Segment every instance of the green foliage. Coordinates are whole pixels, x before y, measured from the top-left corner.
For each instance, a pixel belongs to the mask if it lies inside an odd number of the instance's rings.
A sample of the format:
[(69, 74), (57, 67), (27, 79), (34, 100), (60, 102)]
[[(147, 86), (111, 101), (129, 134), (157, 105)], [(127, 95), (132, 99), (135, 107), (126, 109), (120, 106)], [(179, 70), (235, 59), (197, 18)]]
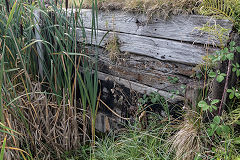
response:
[[(169, 107), (167, 102), (164, 97), (160, 95), (160, 94), (156, 92), (153, 92), (148, 95), (144, 94), (143, 97), (138, 100), (139, 104), (140, 102), (140, 107), (142, 107), (146, 105), (152, 106), (150, 105), (158, 104), (162, 107), (163, 107), (164, 110), (168, 117), (169, 118), (170, 118)], [(139, 109), (142, 110), (142, 108)]]
[(211, 101), (210, 105), (206, 104), (208, 103), (204, 101), (203, 100), (198, 103), (198, 106), (204, 111), (208, 111), (212, 112), (213, 110), (217, 110), (217, 107), (215, 105), (220, 102), (219, 101), (218, 99), (215, 99)]
[(234, 125), (232, 124), (235, 124), (240, 125), (240, 109), (238, 105), (238, 108), (230, 112), (230, 119), (231, 117), (230, 124)]
[(168, 76), (168, 79), (170, 83), (175, 84), (179, 82), (179, 78), (178, 77), (174, 77)]
[(209, 136), (213, 136), (215, 132), (218, 136), (225, 136), (229, 134), (231, 130), (229, 126), (222, 124), (221, 123), (221, 117), (217, 116), (215, 116), (212, 122), (211, 124), (210, 122), (210, 126), (207, 130)]
[(230, 44), (229, 48), (226, 47), (218, 51), (217, 50), (215, 55), (209, 55), (209, 59), (215, 64), (217, 63), (215, 62), (221, 62), (227, 60), (233, 60), (234, 58), (234, 54), (236, 51), (239, 55), (240, 52), (239, 51), (240, 49), (238, 45), (236, 48), (235, 43), (233, 40)]
[(236, 64), (232, 64), (233, 66), (232, 71), (235, 72), (236, 72), (236, 76), (239, 77), (240, 75), (240, 67), (239, 63), (236, 62)]
[(232, 89), (228, 89), (227, 91), (229, 94), (229, 98), (232, 99), (235, 97), (238, 99), (240, 99), (240, 91), (239, 90), (234, 88), (233, 86)]
[[(0, 118), (2, 123), (4, 118), (9, 120), (8, 125), (13, 125), (11, 128), (22, 134), (16, 136), (16, 144), (12, 135), (13, 130), (9, 131), (12, 137), (8, 141), (9, 145), (20, 145), (15, 147), (19, 147), (30, 152), (35, 150), (39, 159), (48, 156), (52, 159), (55, 155), (59, 155), (64, 149), (68, 150), (78, 146), (82, 134), (79, 128), (81, 121), (79, 117), (83, 115), (85, 122), (84, 126), (87, 126), (87, 117), (91, 117), (90, 120), (92, 124), (92, 140), (95, 141), (95, 120), (98, 108), (98, 77), (97, 73), (98, 51), (93, 45), (89, 48), (93, 54), (87, 55), (86, 42), (78, 43), (78, 39), (86, 39), (86, 34), (80, 14), (82, 1), (79, 0), (80, 8), (75, 10), (71, 9), (66, 10), (62, 8), (63, 4), (57, 4), (57, 1), (49, 0), (50, 7), (45, 7), (41, 0), (36, 1), (12, 0), (5, 1), (0, 0), (0, 50), (1, 56), (0, 79), (0, 98), (1, 102), (0, 107)], [(92, 17), (92, 33), (91, 42), (96, 40), (97, 21), (98, 13), (95, 5), (96, 1), (94, 0), (92, 4), (93, 8)], [(8, 133), (9, 127), (4, 127), (0, 126), (0, 139), (3, 137), (2, 133)], [(43, 65), (43, 77), (39, 77), (39, 63)], [(44, 60), (40, 55), (38, 49), (39, 44), (43, 45), (42, 50)], [(41, 21), (38, 21), (38, 14), (41, 14)], [(83, 135), (89, 132), (83, 128)], [(53, 140), (59, 144), (53, 147)], [(45, 135), (41, 138), (34, 138), (39, 135)], [(81, 92), (77, 96), (77, 87)], [(81, 102), (75, 97), (80, 96)], [(6, 8), (11, 8), (10, 12)], [(39, 38), (37, 39), (37, 34), (39, 34)], [(43, 103), (47, 105), (44, 108)], [(66, 136), (71, 133), (70, 137)], [(2, 115), (6, 112), (6, 116)]]
[(3, 143), (1, 147), (0, 158), (0, 160), (3, 160), (4, 158), (4, 154), (6, 143), (6, 136), (3, 141)]
[(152, 119), (149, 123), (152, 124), (156, 124), (156, 126), (152, 125), (148, 129), (143, 131), (136, 126), (139, 126), (137, 121), (132, 125), (127, 126), (127, 131), (119, 133), (118, 135), (107, 135), (104, 139), (100, 139), (96, 144), (96, 149), (94, 153), (95, 154), (90, 156), (100, 160), (124, 160), (129, 159), (133, 160), (137, 159), (154, 160), (152, 159), (165, 160), (169, 160), (173, 159), (172, 154), (169, 150), (170, 150), (169, 145), (165, 143), (175, 129), (173, 127), (165, 128), (168, 125), (170, 125), (168, 121), (161, 121), (161, 123), (153, 123), (156, 122), (160, 122), (156, 115), (156, 117)]
[(155, 92), (151, 92), (149, 95), (145, 94), (144, 93), (143, 97), (139, 99), (140, 104), (143, 105), (150, 103), (154, 104), (158, 103), (162, 103), (164, 100), (165, 102), (164, 97), (162, 97), (159, 93)]
[(224, 43), (228, 40), (229, 36), (228, 37), (229, 29), (227, 29), (223, 27), (218, 24), (211, 25), (208, 21), (206, 24), (205, 24), (201, 27), (195, 27), (195, 29), (200, 30), (202, 32), (208, 33), (209, 34), (211, 39), (213, 42), (214, 45), (215, 43), (216, 42), (220, 42), (219, 47), (224, 47)]
[(200, 6), (200, 8), (199, 12), (202, 14), (210, 16), (213, 16), (217, 18), (225, 18), (233, 22), (236, 20), (234, 18), (237, 16), (236, 13), (234, 5), (236, 5), (238, 2), (238, 0), (203, 0)]
[[(240, 32), (240, 1), (238, 0), (203, 0), (200, 6), (199, 7), (199, 13), (204, 15), (211, 16), (215, 18), (227, 19), (232, 22), (233, 22), (236, 29)], [(222, 26), (216, 25), (209, 26), (208, 22), (206, 25), (201, 28), (197, 28), (208, 33), (218, 39), (216, 40), (220, 42), (220, 47), (223, 48), (224, 46), (224, 39), (226, 31)]]

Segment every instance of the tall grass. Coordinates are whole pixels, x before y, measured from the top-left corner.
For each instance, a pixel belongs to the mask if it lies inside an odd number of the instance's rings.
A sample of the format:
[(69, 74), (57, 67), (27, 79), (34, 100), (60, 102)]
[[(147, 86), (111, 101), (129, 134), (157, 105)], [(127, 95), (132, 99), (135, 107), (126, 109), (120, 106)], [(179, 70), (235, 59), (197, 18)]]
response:
[[(12, 146), (23, 149), (30, 154), (11, 152), (10, 155), (20, 158), (49, 159), (59, 158), (63, 151), (75, 149), (81, 145), (82, 140), (87, 141), (87, 115), (90, 115), (92, 129), (92, 140), (95, 141), (95, 118), (97, 113), (98, 105), (97, 49), (90, 45), (90, 48), (94, 49), (94, 55), (88, 54), (88, 46), (83, 42), (81, 43), (77, 42), (77, 36), (82, 39), (86, 39), (83, 23), (80, 15), (81, 7), (75, 11), (71, 8), (63, 8), (63, 3), (58, 4), (57, 1), (50, 1), (47, 9), (46, 4), (40, 0), (30, 2), (22, 0), (0, 0), (0, 43), (1, 59), (0, 82), (1, 87), (0, 96), (1, 101), (0, 112), (0, 118), (2, 123), (20, 133), (22, 135), (10, 136), (6, 139), (7, 146)], [(97, 33), (97, 12), (96, 1), (92, 1), (93, 16), (92, 21), (92, 41), (95, 40)], [(81, 35), (79, 36), (78, 28), (82, 30)], [(68, 6), (67, 0), (64, 6)], [(83, 4), (80, 0), (78, 4)], [(2, 139), (5, 134), (1, 134)], [(41, 18), (37, 17), (41, 14)], [(40, 71), (42, 66), (42, 74)]]

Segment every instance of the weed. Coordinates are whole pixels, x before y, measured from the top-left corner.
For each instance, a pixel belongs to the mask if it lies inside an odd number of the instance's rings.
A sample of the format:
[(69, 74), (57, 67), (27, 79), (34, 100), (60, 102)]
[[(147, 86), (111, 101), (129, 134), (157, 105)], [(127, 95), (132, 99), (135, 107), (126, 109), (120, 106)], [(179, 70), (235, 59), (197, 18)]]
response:
[(121, 57), (119, 57), (121, 52), (120, 52), (118, 39), (116, 33), (113, 33), (107, 41), (106, 46), (106, 51), (108, 52), (110, 60), (114, 62), (115, 62)]

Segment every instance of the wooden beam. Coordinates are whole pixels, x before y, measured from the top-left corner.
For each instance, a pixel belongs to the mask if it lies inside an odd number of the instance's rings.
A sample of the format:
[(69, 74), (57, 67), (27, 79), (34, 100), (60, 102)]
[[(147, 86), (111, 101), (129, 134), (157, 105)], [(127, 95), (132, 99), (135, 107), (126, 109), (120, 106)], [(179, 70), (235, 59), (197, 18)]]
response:
[[(222, 19), (214, 19), (210, 17), (199, 15), (183, 15), (173, 16), (166, 20), (159, 18), (154, 18), (150, 20), (145, 16), (141, 14), (139, 15), (132, 13), (120, 11), (99, 11), (98, 16), (98, 29), (104, 31), (111, 30), (117, 32), (135, 35), (165, 39), (180, 41), (184, 41), (192, 43), (196, 43), (207, 44), (218, 43), (215, 41), (209, 40), (209, 34), (200, 34), (202, 33), (194, 28), (201, 27), (208, 22), (212, 25), (214, 24), (218, 24), (225, 28), (229, 29), (229, 34), (232, 29), (233, 25), (230, 21)], [(81, 12), (82, 19), (84, 23), (84, 27), (91, 28), (92, 23), (91, 18), (92, 20), (92, 15), (91, 9), (82, 9)]]
[(171, 93), (161, 90), (141, 84), (134, 82), (121, 78), (107, 74), (100, 72), (98, 72), (98, 76), (100, 80), (109, 81), (107, 80), (113, 81), (119, 84), (124, 86), (125, 87), (133, 90), (139, 93), (145, 94), (149, 94), (153, 92), (157, 92), (158, 93), (162, 96), (166, 98), (169, 102), (175, 103), (184, 100), (184, 97), (177, 95), (175, 95)]
[[(194, 65), (198, 64), (202, 62), (202, 57), (205, 56), (206, 51), (204, 47), (203, 46), (195, 45), (190, 44), (181, 42), (174, 41), (163, 39), (149, 37), (143, 36), (134, 35), (122, 33), (118, 33), (117, 36), (119, 40), (120, 45), (119, 46), (120, 51), (123, 52), (127, 52), (158, 59), (158, 60), (176, 62), (190, 65)], [(93, 40), (93, 44), (98, 46), (105, 47), (108, 39), (109, 39), (109, 37), (113, 36), (114, 32), (109, 32), (107, 35), (107, 31), (103, 31), (99, 30), (96, 39)], [(82, 29), (78, 28), (80, 29), (77, 29), (77, 41), (81, 42), (84, 40), (83, 37)], [(91, 29), (85, 29), (88, 44), (91, 44)], [(209, 50), (209, 54), (215, 50), (211, 47)]]

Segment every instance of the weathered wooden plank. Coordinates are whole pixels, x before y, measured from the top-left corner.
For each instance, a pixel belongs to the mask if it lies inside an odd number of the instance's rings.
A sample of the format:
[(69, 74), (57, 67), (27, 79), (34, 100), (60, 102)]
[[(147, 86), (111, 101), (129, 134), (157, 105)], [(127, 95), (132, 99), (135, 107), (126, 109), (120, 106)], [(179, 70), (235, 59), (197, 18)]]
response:
[(124, 86), (125, 87), (133, 90), (139, 93), (145, 94), (149, 94), (153, 92), (158, 92), (161, 96), (165, 97), (168, 101), (174, 103), (174, 102), (183, 101), (184, 99), (182, 96), (176, 95), (173, 94), (168, 92), (164, 91), (151, 87), (145, 85), (130, 81), (125, 79), (110, 75), (100, 72), (98, 72), (98, 76), (100, 80), (108, 80), (113, 81), (119, 84)]
[[(189, 44), (175, 41), (168, 40), (149, 37), (134, 35), (122, 33), (117, 33), (117, 37), (118, 37), (120, 43), (119, 48), (121, 52), (128, 52), (150, 57), (155, 58), (159, 60), (176, 62), (185, 64), (194, 65), (198, 64), (202, 62), (202, 58), (205, 54), (206, 52), (204, 47), (202, 46)], [(96, 40), (93, 41), (93, 44), (103, 47), (105, 46), (110, 36), (113, 36), (114, 32), (108, 32), (110, 33), (106, 35), (107, 31), (100, 31), (99, 29), (98, 34)], [(85, 29), (87, 38), (87, 43), (91, 44), (91, 29)], [(83, 41), (82, 37), (82, 33), (81, 29), (77, 29), (77, 40), (79, 41)], [(212, 52), (210, 48), (209, 53)]]
[[(120, 53), (117, 60), (114, 62), (110, 59), (108, 53), (103, 51), (102, 49), (99, 49), (99, 68), (98, 66), (99, 71), (116, 76), (122, 78), (153, 87), (162, 90), (170, 92), (173, 91), (180, 91), (181, 94), (183, 89), (181, 86), (192, 82), (192, 79), (189, 77), (194, 73), (191, 67), (186, 65), (174, 63), (160, 61), (153, 58), (150, 58), (133, 54), (124, 54)], [(173, 77), (177, 79), (177, 81), (173, 82), (169, 79), (170, 77), (173, 78)]]
[[(109, 12), (99, 11), (98, 16), (98, 30), (113, 30), (117, 32), (125, 33), (129, 34), (159, 38), (175, 40), (180, 41), (184, 41), (192, 43), (192, 42), (204, 44), (211, 44), (214, 42), (209, 40), (208, 34), (200, 34), (202, 33), (194, 28), (197, 27), (201, 27), (208, 22), (211, 24), (218, 24), (230, 30), (228, 31), (230, 32), (232, 28), (232, 23), (227, 20), (219, 19), (215, 20), (210, 17), (198, 15), (183, 15), (173, 16), (167, 20), (159, 18), (154, 18), (150, 21), (143, 15), (136, 15), (136, 14), (119, 11), (111, 11)], [(81, 10), (82, 19), (86, 28), (91, 28), (92, 23), (91, 18), (92, 20), (91, 10), (87, 9)]]

